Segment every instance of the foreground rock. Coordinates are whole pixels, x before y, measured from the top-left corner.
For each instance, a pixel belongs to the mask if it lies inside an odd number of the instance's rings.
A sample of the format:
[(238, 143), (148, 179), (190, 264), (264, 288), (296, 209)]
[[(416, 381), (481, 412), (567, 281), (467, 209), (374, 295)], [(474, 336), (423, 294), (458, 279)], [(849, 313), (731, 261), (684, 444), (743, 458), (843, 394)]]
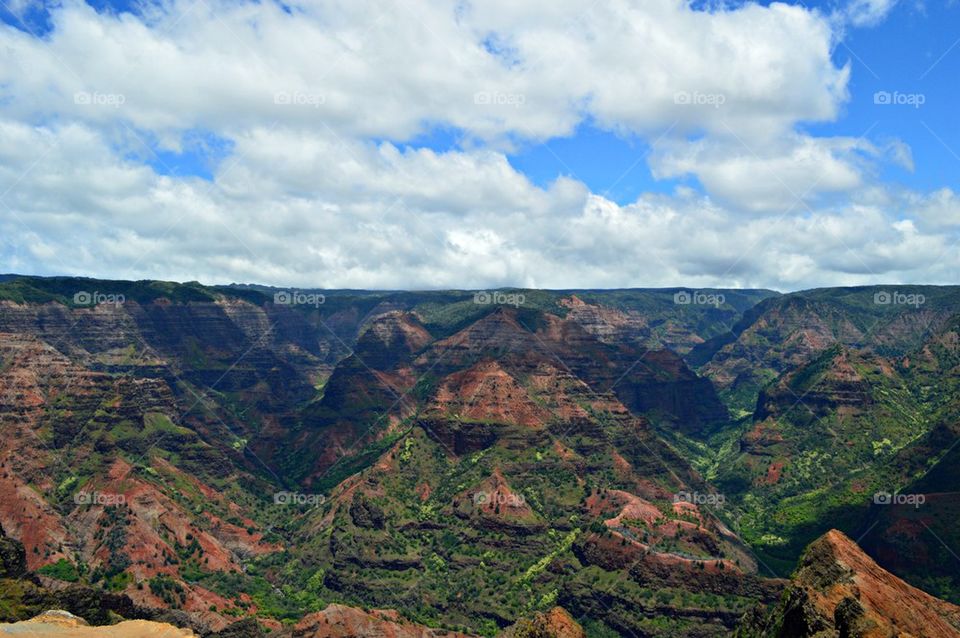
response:
[(742, 638), (869, 638), (892, 637), (954, 638), (960, 636), (960, 607), (936, 598), (909, 585), (880, 567), (851, 540), (839, 531), (832, 530), (809, 546), (781, 602), (773, 612), (765, 618), (759, 613), (745, 621), (745, 625), (737, 634)]
[(196, 635), (192, 631), (175, 627), (167, 624), (141, 620), (124, 621), (115, 625), (96, 627), (90, 627), (85, 620), (64, 611), (55, 610), (47, 612), (30, 620), (9, 624), (0, 624), (0, 636), (35, 636), (73, 638), (189, 638)]

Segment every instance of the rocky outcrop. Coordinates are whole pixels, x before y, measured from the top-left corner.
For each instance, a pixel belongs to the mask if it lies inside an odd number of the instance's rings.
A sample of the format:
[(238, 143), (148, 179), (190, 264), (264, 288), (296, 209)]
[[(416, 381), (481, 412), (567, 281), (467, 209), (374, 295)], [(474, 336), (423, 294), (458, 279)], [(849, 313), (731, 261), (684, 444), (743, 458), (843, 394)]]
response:
[[(520, 448), (524, 447), (545, 436), (542, 430), (558, 417), (553, 410), (534, 399), (518, 378), (506, 370), (501, 363), (490, 359), (485, 359), (464, 370), (451, 373), (440, 382), (432, 398), (417, 420), (428, 432), (450, 450), (459, 455), (468, 454), (487, 448), (495, 443)], [(522, 365), (518, 371), (521, 375), (526, 372)]]
[(549, 410), (533, 401), (521, 384), (495, 360), (484, 360), (465, 370), (453, 373), (442, 381), (430, 405), (425, 412), (424, 418), (436, 418), (442, 416), (458, 420), (488, 422), (534, 428), (544, 426), (553, 416)]
[(881, 568), (850, 539), (839, 531), (832, 530), (810, 545), (804, 555), (780, 604), (765, 618), (754, 613), (747, 617), (737, 636), (743, 637), (788, 638), (878, 638), (882, 636), (937, 638), (955, 638), (960, 635), (960, 607), (935, 598), (913, 587)]
[(891, 303), (891, 290), (877, 287), (819, 289), (794, 293), (764, 300), (748, 310), (727, 334), (718, 336), (695, 348), (686, 358), (725, 392), (736, 410), (752, 410), (759, 390), (777, 376), (812, 361), (832, 346), (839, 345), (854, 349), (865, 349), (884, 356), (902, 356), (920, 347), (931, 332), (937, 332), (960, 307), (954, 288), (922, 286), (899, 291), (924, 298), (926, 303), (914, 305)]
[(546, 527), (544, 520), (527, 504), (524, 496), (512, 489), (499, 469), (495, 469), (492, 475), (473, 488), (455, 497), (453, 503), (454, 510), (457, 515), (474, 523), (477, 527), (488, 530), (505, 532), (513, 534), (529, 534), (541, 531)]
[(540, 365), (553, 366), (579, 378), (597, 396), (612, 394), (635, 414), (648, 414), (688, 434), (704, 434), (727, 418), (727, 413), (709, 380), (699, 377), (688, 368), (680, 356), (667, 349), (640, 347), (627, 343), (606, 343), (572, 318), (563, 318), (549, 313), (525, 314), (515, 310), (500, 308), (448, 338), (432, 343), (417, 362), (443, 375), (454, 373), (489, 359), (495, 359), (515, 377), (526, 378)]
[(385, 524), (383, 510), (377, 505), (368, 499), (361, 491), (355, 494), (349, 510), (354, 525), (362, 528), (383, 529)]

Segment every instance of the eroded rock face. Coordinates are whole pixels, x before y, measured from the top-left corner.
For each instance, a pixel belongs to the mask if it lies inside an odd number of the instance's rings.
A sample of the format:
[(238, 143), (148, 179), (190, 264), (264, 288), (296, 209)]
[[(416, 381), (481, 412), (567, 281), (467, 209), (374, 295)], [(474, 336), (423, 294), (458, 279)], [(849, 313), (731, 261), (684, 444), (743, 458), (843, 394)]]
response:
[(381, 370), (389, 369), (404, 359), (423, 348), (434, 339), (427, 330), (411, 312), (391, 311), (373, 319), (356, 343), (355, 352), (370, 368)]
[(810, 362), (833, 346), (868, 350), (888, 356), (899, 356), (917, 350), (931, 332), (937, 332), (957, 310), (957, 303), (949, 289), (926, 289), (924, 294), (939, 298), (920, 308), (874, 303), (875, 289), (824, 289), (801, 292), (763, 301), (746, 311), (730, 332), (696, 346), (686, 359), (730, 396), (735, 408), (750, 410), (760, 389), (777, 376)]
[[(581, 325), (586, 331), (607, 343), (621, 343), (629, 341), (642, 343), (651, 337), (651, 331), (646, 317), (636, 312), (625, 312), (618, 310), (584, 302), (576, 295), (572, 295), (560, 301), (560, 305), (568, 309), (567, 317)], [(690, 340), (703, 341), (693, 335)]]
[(809, 546), (781, 602), (766, 619), (748, 618), (738, 635), (744, 637), (797, 638), (877, 638), (889, 636), (908, 638), (955, 638), (960, 635), (960, 607), (943, 601), (909, 585), (880, 567), (850, 539), (839, 531), (832, 530)]

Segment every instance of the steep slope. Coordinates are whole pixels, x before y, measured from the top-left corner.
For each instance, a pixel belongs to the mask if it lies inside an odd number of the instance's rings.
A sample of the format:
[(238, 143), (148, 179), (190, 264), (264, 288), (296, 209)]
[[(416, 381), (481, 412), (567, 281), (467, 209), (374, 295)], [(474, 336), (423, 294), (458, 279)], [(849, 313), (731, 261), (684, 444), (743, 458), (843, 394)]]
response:
[[(305, 573), (322, 576), (323, 587), (357, 604), (414, 610), (415, 618), (488, 633), (553, 600), (601, 622), (649, 635), (685, 635), (699, 622), (717, 622), (715, 635), (722, 635), (751, 600), (775, 598), (775, 587), (767, 590), (744, 573), (755, 567), (743, 548), (712, 515), (692, 504), (674, 505), (674, 497), (684, 483), (654, 484), (626, 467), (651, 462), (629, 449), (623, 453), (580, 430), (553, 443), (529, 441), (524, 451), (501, 442), (466, 456), (453, 455), (417, 426), (369, 471), (339, 487), (304, 531), (303, 542), (313, 560)], [(700, 574), (715, 572), (730, 575), (717, 580), (704, 594)], [(607, 596), (616, 595), (628, 613), (611, 612), (603, 605)], [(589, 481), (619, 474), (609, 488), (587, 486)], [(669, 629), (656, 629), (665, 616), (675, 619)], [(606, 426), (612, 435), (619, 428)]]
[(720, 489), (737, 498), (744, 511), (740, 529), (766, 562), (786, 572), (801, 549), (831, 526), (853, 530), (866, 513), (874, 493), (891, 489), (892, 478), (889, 465), (900, 451), (919, 440), (931, 427), (926, 406), (917, 398), (895, 362), (871, 354), (834, 346), (806, 365), (786, 373), (761, 392), (754, 418), (720, 468), (714, 481)]
[[(639, 350), (632, 346), (607, 344), (584, 330), (578, 322), (541, 311), (496, 307), (450, 336), (434, 340), (416, 313), (395, 312), (376, 317), (358, 341), (354, 353), (339, 363), (323, 389), (323, 397), (306, 406), (297, 416), (291, 441), (284, 446), (284, 472), (317, 489), (327, 489), (374, 459), (370, 454), (355, 459), (355, 452), (378, 443), (378, 454), (416, 413), (422, 422), (436, 421), (427, 430), (449, 437), (444, 443), (452, 446), (466, 427), (477, 441), (489, 437), (490, 421), (497, 421), (496, 410), (507, 422), (518, 417), (505, 411), (522, 412), (527, 426), (543, 422), (547, 414), (517, 387), (510, 388), (511, 377), (533, 377), (539, 366), (542, 374), (579, 377), (596, 393), (612, 392), (634, 413), (644, 415), (663, 426), (695, 434), (725, 422), (726, 412), (708, 380), (698, 377), (670, 350)], [(459, 392), (470, 398), (469, 405), (452, 406), (449, 398)], [(527, 403), (495, 404), (499, 395)], [(445, 388), (428, 406), (428, 400), (442, 384)], [(441, 417), (457, 414), (456, 420)], [(454, 424), (469, 421), (467, 426)]]
[[(589, 332), (610, 343), (628, 344), (654, 349), (666, 348), (685, 355), (698, 345), (728, 332), (749, 309), (765, 299), (780, 296), (775, 292), (767, 290), (692, 289), (674, 288), (655, 290), (626, 290), (576, 291), (560, 299), (559, 306), (568, 310), (566, 316), (579, 323)], [(710, 303), (693, 303), (702, 300)]]
[(679, 356), (669, 350), (643, 349), (627, 344), (609, 344), (587, 331), (576, 321), (551, 314), (507, 309), (498, 309), (455, 334), (432, 344), (417, 361), (439, 375), (477, 361), (484, 356), (515, 359), (518, 365), (529, 367), (537, 362), (546, 362), (579, 377), (598, 393), (612, 392), (633, 412), (692, 434), (701, 434), (726, 421), (727, 412), (710, 383), (690, 370)]
[(927, 591), (960, 605), (960, 577), (955, 548), (960, 547), (960, 534), (956, 522), (960, 516), (960, 316), (956, 316), (915, 355), (903, 360), (904, 374), (928, 400), (933, 426), (926, 435), (897, 454), (891, 465), (899, 469), (897, 479), (888, 491), (923, 499), (922, 503), (890, 504), (876, 507), (862, 524), (862, 545), (881, 565)]
[(955, 551), (960, 542), (955, 526), (960, 480), (957, 473), (960, 412), (957, 389), (960, 384), (960, 317), (955, 315), (942, 322), (917, 348), (903, 356), (881, 357), (873, 348), (855, 349), (836, 344), (805, 365), (787, 371), (761, 391), (754, 416), (735, 444), (721, 454), (713, 481), (739, 512), (739, 530), (766, 564), (786, 574), (804, 545), (833, 526), (858, 538), (866, 551), (886, 569), (938, 596), (956, 602), (960, 600)]
[(415, 315), (406, 312), (392, 311), (372, 318), (358, 340), (352, 353), (338, 364), (323, 388), (321, 397), (307, 405), (296, 414), (297, 424), (289, 429), (288, 440), (280, 445), (281, 467), (285, 475), (308, 486), (328, 489), (353, 472), (353, 466), (337, 467), (334, 471), (334, 466), (352, 453), (390, 434), (399, 422), (410, 415), (416, 403), (416, 398), (410, 394), (419, 376), (409, 362), (414, 355), (432, 341), (432, 337)]
[(216, 571), (239, 570), (242, 556), (274, 551), (278, 548), (264, 540), (263, 530), (250, 519), (250, 509), (237, 504), (251, 497), (236, 484), (258, 485), (257, 478), (243, 472), (239, 455), (205, 443), (196, 432), (175, 422), (182, 417), (173, 392), (164, 379), (141, 379), (91, 370), (74, 364), (55, 349), (31, 336), (5, 335), (0, 343), (3, 370), (0, 374), (0, 411), (4, 434), (0, 444), (0, 525), (26, 545), (28, 568), (47, 567), (67, 580), (86, 579), (115, 591), (125, 591), (140, 604), (163, 604), (160, 587), (170, 581), (182, 595), (178, 597), (188, 611), (207, 615), (209, 606), (232, 607), (232, 603), (203, 589), (183, 583), (179, 572), (197, 565)]
[(836, 636), (855, 638), (903, 637), (952, 638), (960, 635), (960, 607), (939, 600), (913, 587), (881, 568), (850, 539), (833, 529), (808, 547), (780, 604), (765, 618), (761, 615), (750, 617), (737, 635), (743, 638), (770, 638)]
[(760, 389), (779, 375), (811, 360), (835, 344), (860, 349), (867, 348), (882, 356), (901, 356), (918, 348), (954, 314), (960, 310), (960, 289), (953, 287), (914, 286), (876, 287), (833, 288), (799, 292), (765, 300), (748, 310), (727, 334), (718, 336), (694, 348), (686, 358), (722, 390), (722, 395), (735, 412), (749, 413)]
[[(30, 572), (26, 568), (26, 555), (22, 544), (10, 538), (0, 528), (0, 635), (129, 636), (154, 635), (202, 635), (208, 638), (263, 638), (259, 625), (251, 619), (231, 623), (208, 622), (194, 615), (138, 605), (128, 596), (76, 583), (68, 584)], [(116, 628), (88, 627), (114, 624), (125, 619)], [(213, 627), (223, 627), (223, 634), (214, 631)]]
[[(379, 313), (379, 299), (362, 297), (331, 301), (322, 308), (275, 304), (262, 294), (156, 282), (113, 282), (65, 279), (16, 279), (0, 287), (0, 340), (0, 521), (27, 548), (27, 565), (61, 581), (86, 583), (127, 594), (140, 605), (176, 607), (214, 626), (224, 626), (232, 615), (258, 612), (258, 607), (244, 591), (250, 587), (245, 565), (256, 557), (281, 552), (283, 508), (276, 505), (274, 495), (293, 483), (279, 475), (277, 441), (288, 437), (291, 415), (316, 395), (315, 385), (323, 382), (354, 341), (369, 312)], [(197, 582), (213, 578), (231, 582), (216, 593)], [(73, 297), (82, 294), (116, 300), (93, 305)], [(290, 600), (280, 609), (293, 614), (297, 604)]]

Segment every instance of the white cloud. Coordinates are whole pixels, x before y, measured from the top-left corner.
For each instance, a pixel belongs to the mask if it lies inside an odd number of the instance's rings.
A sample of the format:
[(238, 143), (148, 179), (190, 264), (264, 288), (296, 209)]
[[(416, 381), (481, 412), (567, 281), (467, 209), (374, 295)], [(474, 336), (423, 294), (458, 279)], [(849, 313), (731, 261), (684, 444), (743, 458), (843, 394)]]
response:
[(815, 138), (803, 135), (788, 135), (762, 146), (753, 146), (739, 137), (711, 138), (694, 143), (678, 142), (660, 144), (652, 157), (652, 168), (656, 177), (676, 177), (688, 174), (696, 174), (708, 191), (726, 203), (743, 210), (784, 214), (795, 209), (802, 210), (821, 193), (850, 191), (862, 185), (862, 151), (873, 155), (877, 152), (871, 145), (861, 140), (846, 138)]
[[(784, 218), (744, 215), (687, 190), (671, 195), (645, 195), (626, 207), (592, 194), (578, 181), (560, 180), (543, 190), (509, 167), (502, 155), (489, 151), (439, 153), (397, 150), (390, 144), (361, 144), (337, 151), (336, 143), (263, 130), (240, 142), (236, 167), (220, 172), (217, 183), (165, 177), (114, 156), (105, 136), (79, 124), (44, 129), (0, 120), (0, 135), (18, 142), (15, 150), (5, 145), (0, 183), (9, 184), (22, 177), (10, 203), (17, 215), (0, 214), (0, 236), (17, 238), (16, 244), (0, 245), (2, 260), (14, 269), (51, 273), (79, 273), (109, 277), (151, 277), (212, 282), (252, 281), (284, 285), (343, 287), (419, 287), (691, 285), (769, 286), (784, 289), (830, 284), (853, 284), (908, 279), (920, 272), (931, 282), (953, 282), (960, 260), (950, 248), (957, 229), (904, 221), (898, 211), (912, 201), (951, 211), (956, 199), (951, 191), (924, 198), (909, 194), (867, 193), (870, 203), (826, 207)], [(283, 149), (290, 165), (276, 166), (261, 190), (250, 182), (278, 162)]]
[[(909, 149), (896, 141), (882, 147), (849, 138), (822, 138), (796, 132), (803, 122), (832, 120), (847, 98), (848, 67), (838, 68), (829, 55), (835, 36), (829, 18), (797, 6), (746, 4), (733, 10), (694, 11), (685, 0), (477, 2), (322, 1), (294, 3), (289, 14), (273, 3), (174, 0), (148, 8), (145, 16), (99, 14), (79, 0), (67, 0), (52, 12), (54, 29), (42, 40), (0, 25), (0, 185), (0, 230), (3, 270), (306, 286), (369, 287), (744, 285), (786, 288), (893, 280), (922, 270), (929, 281), (952, 281), (958, 258), (947, 249), (954, 233), (955, 195), (894, 193), (873, 184), (871, 163), (884, 156), (909, 165)], [(684, 188), (672, 196), (647, 194), (625, 207), (598, 196), (574, 178), (560, 178), (544, 189), (513, 168), (502, 151), (512, 143), (566, 136), (584, 121), (658, 141), (650, 163), (657, 177), (697, 176), (708, 195)], [(178, 152), (199, 131), (227, 140), (233, 147), (211, 180), (160, 176), (144, 162), (141, 138)], [(402, 142), (437, 125), (465, 132), (463, 148), (445, 152), (407, 147)]]
[(868, 27), (875, 26), (884, 20), (889, 13), (897, 4), (899, 0), (850, 0), (846, 8), (846, 17), (853, 26), (860, 27)]
[(950, 188), (944, 188), (925, 195), (910, 193), (905, 196), (904, 209), (904, 214), (913, 216), (921, 227), (934, 230), (960, 229), (960, 196)]
[[(595, 3), (583, 0), (469, 3), (440, 0), (411, 4), (388, 1), (302, 3), (291, 15), (273, 3), (195, 2), (172, 0), (147, 23), (128, 14), (102, 15), (78, 0), (72, 0), (53, 12), (55, 29), (43, 41), (9, 28), (0, 30), (0, 49), (7, 64), (0, 67), (0, 81), (9, 111), (28, 118), (43, 114), (66, 115), (94, 123), (110, 123), (121, 117), (137, 128), (159, 133), (199, 127), (227, 133), (270, 122), (316, 133), (329, 127), (342, 135), (407, 139), (432, 122), (458, 127), (479, 138), (494, 139), (507, 135), (539, 139), (568, 134), (586, 115), (613, 129), (649, 132), (665, 128), (723, 130), (731, 125), (743, 135), (780, 133), (798, 121), (831, 119), (845, 98), (848, 69), (835, 68), (830, 58), (831, 30), (827, 19), (798, 7), (746, 5), (730, 11), (695, 11), (683, 0)], [(77, 92), (122, 98), (120, 107), (74, 103)], [(699, 95), (722, 97), (721, 107), (695, 99)], [(277, 95), (286, 95), (293, 104), (275, 104)], [(682, 93), (693, 97), (688, 104), (676, 103)]]

